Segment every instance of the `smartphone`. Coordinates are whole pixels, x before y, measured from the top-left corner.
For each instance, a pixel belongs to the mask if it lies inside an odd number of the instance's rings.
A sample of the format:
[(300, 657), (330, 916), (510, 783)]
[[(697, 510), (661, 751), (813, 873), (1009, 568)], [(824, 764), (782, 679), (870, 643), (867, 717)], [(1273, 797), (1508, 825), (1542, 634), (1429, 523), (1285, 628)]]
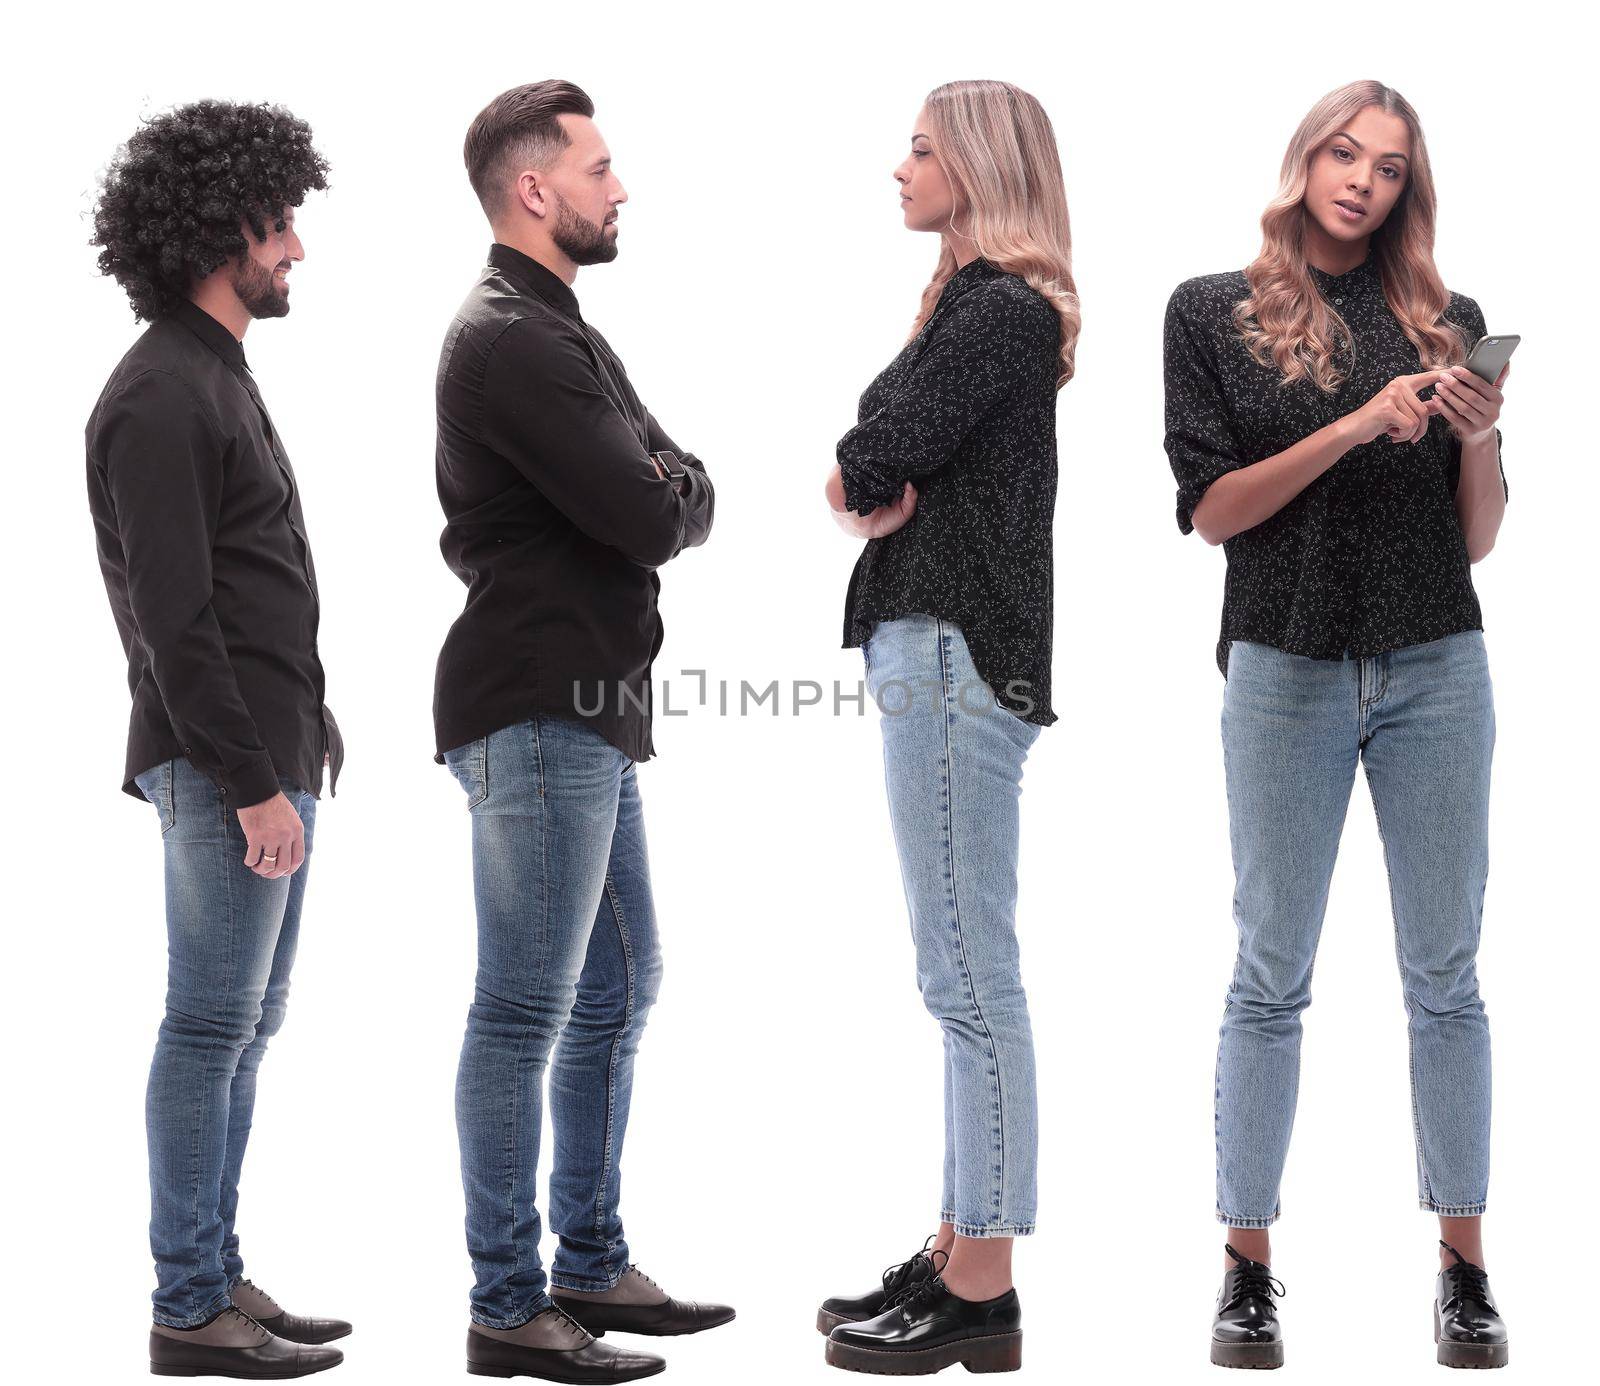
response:
[(1468, 369), (1488, 383), (1493, 384), (1521, 341), (1519, 334), (1493, 336), (1483, 336), (1475, 344), (1464, 363)]

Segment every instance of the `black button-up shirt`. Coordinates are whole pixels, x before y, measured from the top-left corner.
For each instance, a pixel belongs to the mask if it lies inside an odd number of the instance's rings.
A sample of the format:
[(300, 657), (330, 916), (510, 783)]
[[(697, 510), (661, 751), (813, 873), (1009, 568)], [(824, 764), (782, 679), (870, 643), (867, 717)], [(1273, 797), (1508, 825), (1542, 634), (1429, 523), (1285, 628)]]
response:
[(437, 756), (539, 712), (582, 720), (636, 762), (652, 756), (650, 668), (663, 638), (656, 567), (708, 537), (715, 497), (701, 462), (687, 455), (682, 483), (661, 478), (649, 454), (679, 450), (641, 403), (615, 353), (581, 315), (575, 294), (558, 276), (515, 249), (495, 243), (487, 265), (449, 327), (437, 369), (437, 486), (447, 522), (440, 543), (447, 564), (468, 588), (465, 606), (446, 637), (437, 665), (434, 705)]
[(123, 788), (141, 798), (134, 777), (157, 763), (183, 755), (214, 780), (238, 808), (260, 803), (279, 793), (279, 774), (318, 795), (326, 756), (336, 782), (344, 751), (337, 726), (324, 704), (324, 676), (317, 652), (319, 609), (315, 576), (294, 474), (246, 363), (241, 344), (223, 325), (185, 301), (147, 328), (115, 368), (92, 413), (86, 429), (88, 490), (102, 572), (127, 658), (133, 700)]
[[(1430, 641), (1483, 624), (1454, 500), (1460, 469), (1461, 445), (1444, 418), (1435, 416), (1416, 444), (1394, 444), (1383, 436), (1352, 448), (1273, 516), (1223, 542), (1227, 563), (1218, 663), (1225, 674), (1231, 640), (1244, 639), (1315, 658), (1360, 657)], [(1176, 519), (1182, 533), (1192, 531), (1192, 511), (1213, 482), (1226, 472), (1273, 456), (1365, 403), (1392, 379), (1422, 370), (1419, 354), (1388, 306), (1375, 255), (1338, 277), (1311, 267), (1316, 286), (1348, 325), (1355, 348), (1340, 359), (1347, 376), (1331, 395), (1304, 378), (1286, 387), (1277, 368), (1255, 361), (1231, 319), (1233, 305), (1250, 294), (1242, 271), (1186, 280), (1171, 295), (1164, 324), (1165, 448), (1178, 485)], [(1469, 348), (1485, 330), (1484, 316), (1473, 299), (1452, 293), (1445, 316), (1464, 331)]]
[(911, 479), (919, 497), (909, 522), (890, 535), (868, 541), (853, 571), (845, 601), (844, 648), (862, 645), (876, 622), (914, 613), (944, 617), (961, 627), (976, 668), (1002, 705), (1026, 721), (1046, 727), (1057, 719), (1051, 708), (1051, 659), (1053, 624), (1052, 523), (1057, 482), (1056, 415), (1061, 320), (1050, 303), (1019, 278), (978, 257), (952, 275), (925, 325), (868, 387), (859, 401), (858, 421), (836, 448), (847, 508), (863, 514), (896, 500)]

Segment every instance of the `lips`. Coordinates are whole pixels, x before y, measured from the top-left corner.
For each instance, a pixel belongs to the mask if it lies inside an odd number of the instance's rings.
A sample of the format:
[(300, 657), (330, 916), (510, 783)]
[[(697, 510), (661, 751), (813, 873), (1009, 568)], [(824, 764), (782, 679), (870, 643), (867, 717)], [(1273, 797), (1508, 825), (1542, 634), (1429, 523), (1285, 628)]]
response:
[(1360, 203), (1345, 199), (1335, 200), (1335, 205), (1343, 209), (1352, 216), (1363, 217), (1367, 214), (1366, 208)]

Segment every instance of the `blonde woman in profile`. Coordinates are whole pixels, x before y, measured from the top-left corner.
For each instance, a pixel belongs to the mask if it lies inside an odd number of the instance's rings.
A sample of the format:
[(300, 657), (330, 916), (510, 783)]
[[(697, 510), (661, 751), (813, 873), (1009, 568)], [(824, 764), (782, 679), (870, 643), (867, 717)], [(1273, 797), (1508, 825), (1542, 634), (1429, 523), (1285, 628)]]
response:
[(1052, 522), (1057, 475), (1055, 420), (1057, 390), (1072, 376), (1079, 321), (1063, 180), (1051, 124), (1036, 99), (1006, 82), (969, 80), (936, 88), (916, 118), (907, 156), (894, 173), (906, 227), (940, 236), (940, 254), (907, 343), (861, 397), (858, 422), (840, 441), (826, 496), (841, 527), (866, 540), (846, 597), (844, 645), (862, 648), (868, 687), (880, 709), (888, 799), (924, 1001), (944, 1031), (945, 1133), (939, 1226), (921, 1252), (887, 1272), (868, 1294), (827, 1300), (819, 1313), (830, 1364), (851, 1370), (922, 1375), (959, 1362), (974, 1371), (1010, 1371), (1021, 1365), (1021, 1312), (1011, 1276), (1012, 1239), (1034, 1232), (1037, 1128), (1033, 1047), (1015, 927), (1020, 783), (1024, 758), (1043, 726), (1051, 725)]
[(1434, 1333), (1443, 1365), (1494, 1368), (1507, 1362), (1507, 1335), (1484, 1273), (1480, 1225), (1489, 1181), (1490, 1039), (1475, 970), (1487, 868), (1488, 796), (1495, 721), (1481, 616), (1469, 569), (1492, 549), (1507, 505), (1497, 429), (1506, 370), (1464, 365), (1486, 326), (1476, 302), (1446, 289), (1433, 260), (1435, 193), (1417, 112), (1395, 91), (1369, 80), (1332, 91), (1301, 121), (1283, 161), (1280, 190), (1263, 217), (1263, 251), (1245, 270), (1188, 280), (1172, 294), (1165, 321), (1166, 450), (1177, 480), (1177, 524), (1226, 549), (1227, 572), (1218, 660), (1225, 676), (1222, 722), (1240, 948), (1221, 1029), (1216, 1078), (1217, 1217), (1229, 1229), (1210, 1360), (1229, 1367), (1277, 1367), (1284, 1359), (1268, 1245), (1297, 1098), (1301, 1017), (1356, 765), (1364, 765), (1386, 855), (1409, 1031), (1419, 1199), (1441, 1222)]

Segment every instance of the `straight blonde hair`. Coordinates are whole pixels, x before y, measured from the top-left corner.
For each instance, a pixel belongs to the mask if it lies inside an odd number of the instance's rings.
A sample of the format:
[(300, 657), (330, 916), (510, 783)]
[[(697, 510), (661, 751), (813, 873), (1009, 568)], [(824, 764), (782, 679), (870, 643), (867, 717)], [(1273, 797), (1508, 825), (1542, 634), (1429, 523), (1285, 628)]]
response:
[[(1068, 209), (1059, 157), (1051, 123), (1037, 99), (1009, 82), (979, 80), (945, 83), (930, 93), (925, 102), (928, 137), (956, 196), (952, 227), (974, 242), (981, 256), (1004, 271), (1016, 274), (1050, 303), (1062, 321), (1057, 388), (1072, 378), (1076, 345), (1080, 330), (1080, 307), (1071, 270), (1071, 242)], [(957, 269), (949, 244), (944, 242), (930, 283), (926, 286), (911, 334), (914, 338), (932, 313), (946, 284)]]
[(1244, 270), (1252, 293), (1234, 307), (1234, 320), (1252, 355), (1262, 364), (1276, 366), (1284, 386), (1304, 378), (1331, 393), (1347, 375), (1338, 360), (1342, 349), (1353, 362), (1353, 339), (1343, 319), (1319, 293), (1305, 256), (1304, 231), (1307, 214), (1304, 204), (1310, 161), (1319, 148), (1361, 111), (1373, 106), (1399, 117), (1407, 126), (1411, 143), (1406, 185), (1383, 223), (1371, 236), (1369, 256), (1375, 259), (1386, 300), (1404, 332), (1417, 348), (1423, 368), (1432, 369), (1465, 359), (1464, 334), (1443, 318), (1450, 299), (1433, 259), (1436, 210), (1435, 191), (1423, 133), (1416, 111), (1399, 93), (1373, 80), (1350, 83), (1323, 96), (1301, 121), (1288, 146), (1281, 167), (1279, 188), (1262, 217), (1263, 244), (1257, 258)]

